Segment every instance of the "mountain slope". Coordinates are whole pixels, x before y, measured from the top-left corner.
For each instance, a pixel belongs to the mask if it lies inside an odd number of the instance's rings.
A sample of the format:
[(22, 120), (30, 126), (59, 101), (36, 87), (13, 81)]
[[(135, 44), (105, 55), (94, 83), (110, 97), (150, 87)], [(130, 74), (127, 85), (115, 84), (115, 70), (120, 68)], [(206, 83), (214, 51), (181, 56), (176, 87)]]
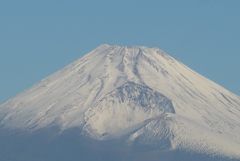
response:
[(82, 135), (92, 139), (96, 141), (105, 142), (121, 139), (123, 146), (132, 149), (147, 149), (164, 151), (167, 150), (182, 150), (188, 152), (220, 157), (224, 157), (240, 159), (240, 97), (230, 92), (213, 82), (193, 71), (161, 50), (156, 48), (138, 47), (129, 47), (111, 46), (104, 44), (55, 73), (16, 96), (1, 104), (0, 107), (0, 124), (4, 129), (33, 132), (39, 130), (55, 127), (59, 128), (61, 132), (74, 128), (80, 128)]

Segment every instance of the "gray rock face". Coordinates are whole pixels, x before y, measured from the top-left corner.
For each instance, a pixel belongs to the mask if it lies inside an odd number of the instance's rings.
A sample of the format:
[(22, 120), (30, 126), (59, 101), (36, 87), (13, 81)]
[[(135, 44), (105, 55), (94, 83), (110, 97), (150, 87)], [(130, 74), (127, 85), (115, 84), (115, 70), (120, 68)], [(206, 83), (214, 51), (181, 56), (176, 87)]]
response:
[[(116, 139), (128, 135), (137, 131), (142, 128), (148, 123), (166, 113), (170, 113), (174, 114), (175, 112), (174, 108), (171, 101), (167, 97), (160, 93), (146, 86), (133, 83), (134, 82), (127, 82), (113, 91), (107, 94), (86, 111), (85, 115), (85, 121), (86, 123), (83, 129), (86, 133), (85, 134), (95, 139), (100, 140), (107, 140)], [(111, 127), (113, 123), (115, 127)], [(99, 121), (103, 122), (100, 125)], [(102, 129), (106, 126), (107, 128)]]

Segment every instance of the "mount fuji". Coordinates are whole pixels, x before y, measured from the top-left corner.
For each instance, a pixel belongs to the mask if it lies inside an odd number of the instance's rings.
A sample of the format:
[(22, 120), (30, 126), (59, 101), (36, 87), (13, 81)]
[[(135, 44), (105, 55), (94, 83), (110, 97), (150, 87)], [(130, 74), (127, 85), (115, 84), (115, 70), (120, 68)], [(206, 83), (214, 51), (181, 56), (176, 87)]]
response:
[(103, 44), (72, 63), (0, 105), (0, 155), (2, 161), (31, 161), (51, 161), (55, 160), (62, 161), (68, 160), (75, 161), (79, 160), (90, 161), (94, 160), (103, 161), (184, 161), (188, 160), (203, 161), (240, 161), (240, 97), (234, 94), (192, 70), (163, 51), (157, 48), (111, 46)]

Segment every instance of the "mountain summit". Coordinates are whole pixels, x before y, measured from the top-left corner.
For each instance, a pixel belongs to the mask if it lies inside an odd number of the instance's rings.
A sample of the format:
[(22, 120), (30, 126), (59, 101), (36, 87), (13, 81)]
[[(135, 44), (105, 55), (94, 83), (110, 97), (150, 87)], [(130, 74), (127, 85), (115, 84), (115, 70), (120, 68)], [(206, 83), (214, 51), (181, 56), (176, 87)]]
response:
[[(19, 137), (25, 133), (36, 135), (50, 129), (57, 129), (55, 139), (73, 129), (78, 129), (77, 137), (74, 133), (74, 137), (84, 138), (84, 145), (81, 149), (88, 147), (92, 154), (96, 152), (97, 156), (93, 160), (106, 160), (112, 157), (116, 160), (184, 160), (188, 159), (201, 160), (240, 160), (240, 97), (232, 93), (208, 79), (195, 72), (158, 48), (110, 46), (103, 44), (52, 75), (42, 80), (28, 89), (0, 105), (0, 134), (4, 134), (3, 138), (12, 135)], [(107, 155), (106, 149), (112, 149)], [(117, 156), (124, 153), (124, 158)], [(83, 156), (75, 156), (79, 160)], [(89, 156), (83, 160), (91, 160)], [(45, 145), (52, 145), (52, 142)]]

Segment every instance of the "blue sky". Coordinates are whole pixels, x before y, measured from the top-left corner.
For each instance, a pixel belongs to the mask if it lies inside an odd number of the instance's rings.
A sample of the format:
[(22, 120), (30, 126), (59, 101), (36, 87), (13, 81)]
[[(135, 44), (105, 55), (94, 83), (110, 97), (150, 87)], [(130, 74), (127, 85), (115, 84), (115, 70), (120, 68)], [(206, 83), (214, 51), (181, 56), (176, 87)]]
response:
[(226, 88), (236, 94), (240, 96), (240, 71), (240, 0), (169, 0), (165, 1), (157, 0), (103, 0), (99, 1), (93, 0), (43, 0), (39, 1), (23, 0), (0, 0), (0, 96), (0, 102), (7, 100), (22, 91), (28, 88), (35, 83), (48, 76), (100, 45), (106, 43), (110, 45), (158, 47), (199, 73)]

